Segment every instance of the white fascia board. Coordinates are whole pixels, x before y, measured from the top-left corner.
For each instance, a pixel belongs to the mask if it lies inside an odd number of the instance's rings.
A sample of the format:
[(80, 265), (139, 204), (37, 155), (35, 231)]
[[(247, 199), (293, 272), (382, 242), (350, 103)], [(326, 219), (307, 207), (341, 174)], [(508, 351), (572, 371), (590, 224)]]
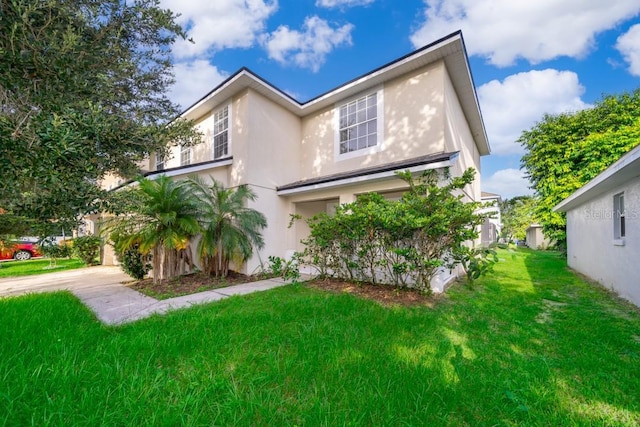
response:
[(181, 175), (186, 175), (220, 167), (231, 165), (233, 163), (233, 159), (232, 158), (224, 160), (214, 163), (198, 164), (191, 166), (185, 166), (175, 170), (159, 171), (153, 174), (153, 177), (160, 176), (174, 177)]
[(395, 171), (408, 170), (412, 173), (416, 173), (428, 170), (451, 167), (455, 164), (456, 156), (454, 158), (440, 162), (432, 163), (406, 168), (401, 168), (396, 170), (377, 173), (350, 178), (341, 179), (333, 181), (295, 188), (277, 191), (278, 195), (282, 196), (312, 192), (330, 188), (334, 188), (369, 182), (373, 182), (396, 177)]

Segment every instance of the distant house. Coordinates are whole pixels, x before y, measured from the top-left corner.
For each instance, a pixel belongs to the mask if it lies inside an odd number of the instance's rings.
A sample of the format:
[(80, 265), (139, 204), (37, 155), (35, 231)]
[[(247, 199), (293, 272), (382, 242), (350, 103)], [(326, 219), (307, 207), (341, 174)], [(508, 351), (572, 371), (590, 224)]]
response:
[(528, 247), (535, 250), (540, 249), (546, 249), (550, 244), (550, 240), (544, 236), (542, 225), (533, 223), (529, 226), (526, 231), (526, 238), (525, 242)]
[(640, 306), (640, 146), (638, 146), (559, 204), (553, 210), (567, 213), (567, 251), (568, 265), (575, 270), (599, 282), (606, 287), (614, 290), (621, 296)]
[(484, 203), (489, 203), (491, 205), (480, 210), (480, 213), (486, 214), (487, 212), (492, 216), (486, 219), (481, 228), (481, 242), (483, 246), (488, 246), (493, 243), (498, 241), (500, 237), (501, 227), (501, 214), (500, 207), (501, 197), (500, 195), (483, 191), (481, 194), (481, 201)]
[[(288, 228), (291, 214), (309, 217), (322, 212), (332, 212), (336, 204), (352, 202), (361, 194), (376, 191), (391, 199), (398, 198), (407, 188), (406, 183), (395, 175), (396, 171), (410, 170), (415, 173), (448, 168), (454, 177), (470, 167), (480, 171), (480, 157), (489, 154), (490, 150), (461, 33), (456, 32), (372, 71), (347, 82), (306, 102), (300, 102), (246, 68), (242, 68), (186, 110), (181, 116), (194, 121), (204, 136), (202, 143), (189, 147), (173, 147), (170, 159), (151, 156), (143, 167), (150, 178), (162, 175), (183, 179), (195, 173), (206, 179), (211, 176), (229, 188), (246, 183), (259, 197), (249, 205), (267, 216), (268, 226), (264, 233), (265, 247), (243, 267), (243, 272), (252, 274), (269, 255), (287, 257), (303, 248), (301, 242), (310, 232), (303, 220)], [(463, 190), (467, 201), (481, 201), (479, 172), (476, 181)], [(447, 269), (432, 285), (434, 290), (440, 290), (452, 276)], [(115, 178), (104, 182), (105, 189), (119, 185)], [(113, 263), (113, 257), (106, 253), (103, 263)]]

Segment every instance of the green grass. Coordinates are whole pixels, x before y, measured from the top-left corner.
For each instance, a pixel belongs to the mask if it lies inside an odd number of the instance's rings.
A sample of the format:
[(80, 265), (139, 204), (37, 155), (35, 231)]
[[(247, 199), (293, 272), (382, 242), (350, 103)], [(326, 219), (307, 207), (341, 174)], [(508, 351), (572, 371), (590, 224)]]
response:
[(513, 256), (502, 250), (494, 274), (478, 281), (474, 287), (456, 286), (433, 308), (389, 308), (345, 294), (335, 295), (295, 285), (188, 309), (114, 328), (102, 326), (76, 298), (65, 292), (0, 300), (0, 425), (238, 425), (242, 426), (271, 425), (332, 426), (340, 425), (471, 426), (639, 425), (640, 421), (640, 318), (638, 310), (574, 276), (557, 253), (522, 251)]
[(7, 261), (0, 263), (0, 278), (34, 275), (80, 268), (87, 266), (80, 259), (58, 259), (57, 262), (53, 263), (48, 259), (33, 259), (26, 261)]

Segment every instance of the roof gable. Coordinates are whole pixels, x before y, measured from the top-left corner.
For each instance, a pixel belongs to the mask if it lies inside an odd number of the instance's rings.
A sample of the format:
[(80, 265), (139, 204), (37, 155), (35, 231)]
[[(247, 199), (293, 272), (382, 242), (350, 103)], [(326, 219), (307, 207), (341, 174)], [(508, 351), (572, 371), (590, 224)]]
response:
[(442, 60), (444, 61), (480, 154), (485, 155), (491, 153), (467, 56), (461, 31), (457, 31), (445, 37), (343, 84), (306, 102), (301, 103), (244, 66), (183, 112), (180, 116), (195, 119), (241, 91), (250, 88), (300, 117), (304, 116), (331, 106), (342, 100), (401, 76), (411, 71)]

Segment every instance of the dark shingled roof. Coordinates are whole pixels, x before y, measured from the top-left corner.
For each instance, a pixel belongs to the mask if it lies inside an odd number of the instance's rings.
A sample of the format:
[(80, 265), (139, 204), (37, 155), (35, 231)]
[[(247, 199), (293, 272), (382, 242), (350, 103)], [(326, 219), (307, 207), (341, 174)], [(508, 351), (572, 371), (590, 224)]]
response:
[(459, 152), (454, 152), (432, 154), (396, 162), (388, 163), (378, 166), (366, 168), (304, 180), (291, 183), (277, 187), (278, 191), (290, 190), (309, 186), (364, 176), (371, 175), (383, 172), (402, 170), (413, 167), (450, 160), (457, 156)]

